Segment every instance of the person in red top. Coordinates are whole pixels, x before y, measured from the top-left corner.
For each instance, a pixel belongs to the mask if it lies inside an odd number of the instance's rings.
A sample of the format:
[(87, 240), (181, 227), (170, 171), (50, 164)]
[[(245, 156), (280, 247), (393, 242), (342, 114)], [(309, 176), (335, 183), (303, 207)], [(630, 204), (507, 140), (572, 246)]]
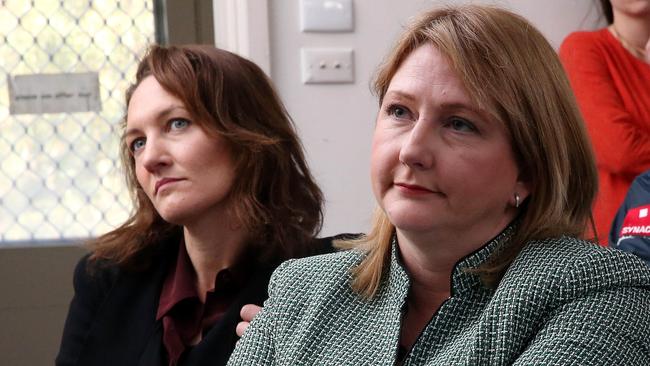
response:
[(587, 126), (596, 155), (599, 175), (599, 190), (594, 209), (594, 217), (598, 241), (605, 246), (607, 242), (607, 234), (615, 215), (635, 177), (650, 168), (650, 56), (647, 50), (650, 45), (650, 0), (602, 0), (601, 4), (610, 26), (596, 31), (571, 33), (562, 43), (559, 52)]

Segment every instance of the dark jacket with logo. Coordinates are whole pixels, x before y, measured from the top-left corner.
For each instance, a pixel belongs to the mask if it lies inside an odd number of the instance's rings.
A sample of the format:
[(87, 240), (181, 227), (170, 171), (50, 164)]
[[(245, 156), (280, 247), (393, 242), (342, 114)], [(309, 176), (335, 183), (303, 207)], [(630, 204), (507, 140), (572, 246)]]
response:
[[(156, 315), (162, 286), (171, 262), (176, 260), (179, 239), (160, 244), (152, 266), (144, 271), (133, 272), (109, 265), (100, 266), (95, 262), (88, 262), (88, 255), (80, 260), (74, 272), (74, 294), (64, 328), (61, 346), (56, 361), (57, 366), (72, 365), (117, 365), (124, 366), (135, 365), (150, 366), (167, 365), (167, 354), (162, 340), (163, 330), (162, 320), (156, 321)], [(238, 339), (235, 333), (235, 328), (240, 319), (239, 311), (243, 305), (251, 303), (261, 305), (267, 297), (267, 285), (274, 267), (251, 264), (251, 276), (237, 297), (223, 316), (204, 336), (201, 342), (184, 353), (178, 365), (225, 365)], [(322, 238), (314, 246), (314, 253), (324, 253), (333, 251), (332, 238)]]
[(650, 265), (650, 170), (638, 176), (633, 182), (629, 190), (623, 203), (619, 209), (614, 219), (609, 237), (609, 246), (632, 253), (638, 256)]

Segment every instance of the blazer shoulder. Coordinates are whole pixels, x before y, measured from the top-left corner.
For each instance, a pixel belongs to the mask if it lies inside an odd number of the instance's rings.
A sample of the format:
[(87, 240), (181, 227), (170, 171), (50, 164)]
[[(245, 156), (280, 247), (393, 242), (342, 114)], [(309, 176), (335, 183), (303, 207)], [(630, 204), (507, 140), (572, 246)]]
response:
[(73, 277), (74, 287), (76, 292), (90, 290), (96, 294), (106, 293), (112, 288), (120, 274), (120, 270), (117, 266), (102, 260), (91, 260), (91, 253), (83, 256), (78, 262), (75, 268)]
[(575, 238), (569, 237), (561, 237), (529, 242), (515, 260), (509, 270), (511, 277), (534, 278), (551, 287), (558, 287), (560, 291), (576, 292), (590, 291), (624, 287), (650, 287), (650, 267), (634, 255)]
[(647, 170), (639, 175), (634, 179), (632, 184), (631, 187), (635, 187), (635, 189), (637, 189), (641, 190), (650, 194), (650, 170)]
[(72, 365), (80, 364), (89, 345), (89, 340), (93, 333), (93, 329), (97, 321), (97, 317), (103, 304), (109, 297), (119, 275), (117, 268), (100, 261), (90, 259), (91, 254), (87, 254), (78, 261), (74, 271), (73, 280), (74, 294), (71, 301), (63, 330), (59, 352), (55, 361), (55, 365)]
[(303, 258), (289, 260), (280, 265), (274, 272), (271, 278), (269, 290), (271, 296), (274, 291), (279, 291), (294, 294), (303, 294), (315, 292), (321, 293), (328, 288), (347, 288), (347, 285), (351, 279), (351, 269), (361, 262), (365, 255), (362, 251), (355, 249)]
[(361, 250), (354, 249), (296, 259), (289, 260), (280, 265), (276, 270), (274, 276), (280, 277), (291, 276), (299, 276), (305, 279), (323, 280), (330, 278), (335, 278), (348, 271), (366, 256)]
[(315, 255), (332, 253), (337, 251), (336, 245), (336, 241), (345, 240), (351, 240), (356, 239), (362, 236), (364, 234), (356, 233), (357, 234), (349, 233), (343, 233), (332, 236), (317, 238), (315, 238), (312, 247), (311, 255)]

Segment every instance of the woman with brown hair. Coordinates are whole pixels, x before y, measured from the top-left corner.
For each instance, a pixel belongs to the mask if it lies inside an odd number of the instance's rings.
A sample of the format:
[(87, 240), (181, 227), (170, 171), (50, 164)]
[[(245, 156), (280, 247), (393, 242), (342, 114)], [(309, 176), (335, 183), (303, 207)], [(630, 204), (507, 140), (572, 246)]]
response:
[(322, 221), (322, 195), (307, 167), (301, 146), (289, 116), (264, 73), (253, 63), (231, 53), (208, 46), (152, 47), (139, 65), (135, 82), (126, 93), (127, 107), (121, 149), (127, 180), (134, 199), (134, 213), (122, 226), (90, 242), (91, 253), (79, 262), (74, 275), (74, 292), (56, 365), (224, 365), (236, 342), (235, 328), (242, 304), (261, 303), (266, 297), (266, 288), (271, 271), (284, 259), (327, 251), (331, 246), (328, 239), (314, 240)]
[(239, 342), (228, 365), (595, 365), (646, 365), (650, 363), (650, 268), (633, 255), (600, 247), (579, 238), (588, 224), (597, 187), (597, 175), (589, 141), (569, 85), (555, 51), (531, 24), (516, 14), (494, 7), (467, 5), (426, 11), (407, 28), (379, 71), (373, 87), (380, 101), (371, 154), (371, 184), (379, 207), (372, 229), (366, 237), (342, 243), (349, 251), (285, 262), (271, 277), (268, 299)]
[(599, 190), (594, 207), (594, 216), (597, 238), (605, 246), (613, 219), (635, 177), (650, 168), (650, 0), (599, 0), (609, 26), (595, 31), (581, 31), (570, 34), (562, 43), (559, 53), (574, 91), (588, 130), (595, 151), (599, 180)]

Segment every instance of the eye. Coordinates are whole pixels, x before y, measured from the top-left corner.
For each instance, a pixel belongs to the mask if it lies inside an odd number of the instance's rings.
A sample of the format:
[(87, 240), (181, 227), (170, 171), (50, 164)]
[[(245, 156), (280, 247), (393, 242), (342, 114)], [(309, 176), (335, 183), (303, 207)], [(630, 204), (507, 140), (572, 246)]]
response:
[(146, 140), (143, 138), (136, 138), (130, 143), (129, 148), (132, 153), (135, 153), (144, 147), (145, 145)]
[(461, 132), (478, 132), (478, 130), (475, 126), (474, 124), (467, 120), (459, 117), (453, 117), (451, 118), (450, 118), (447, 124), (451, 129)]
[(178, 119), (174, 119), (169, 122), (169, 125), (170, 129), (175, 130), (186, 128), (190, 123), (188, 120), (179, 118)]
[(411, 114), (409, 110), (405, 107), (397, 104), (390, 104), (386, 109), (386, 113), (389, 115), (394, 117), (398, 119), (405, 119), (410, 118)]

